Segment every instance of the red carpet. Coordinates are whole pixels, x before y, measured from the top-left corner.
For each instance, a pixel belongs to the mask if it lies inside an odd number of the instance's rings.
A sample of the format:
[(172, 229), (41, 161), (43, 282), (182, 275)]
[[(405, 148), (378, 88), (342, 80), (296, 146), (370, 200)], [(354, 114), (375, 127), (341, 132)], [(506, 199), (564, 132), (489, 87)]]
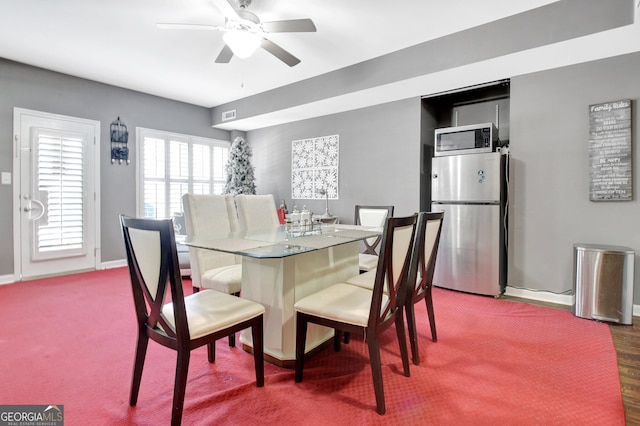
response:
[[(569, 312), (437, 289), (434, 294), (439, 341), (431, 343), (423, 304), (417, 309), (420, 332), (421, 366), (411, 366), (411, 378), (403, 377), (393, 328), (388, 331), (382, 355), (387, 415), (377, 416), (366, 347), (360, 341), (353, 341), (338, 353), (329, 348), (306, 363), (304, 382), (295, 385), (292, 371), (265, 363), (265, 388), (256, 388), (252, 357), (238, 348), (229, 348), (225, 339), (218, 342), (216, 364), (207, 363), (205, 347), (192, 353), (183, 420), (184, 425), (256, 424), (319, 425), (401, 424), (470, 425), (625, 425), (615, 351), (607, 325), (576, 318)], [(66, 425), (160, 425), (169, 423), (176, 353), (150, 342), (137, 408), (127, 406), (135, 343), (133, 304), (126, 268), (0, 286), (0, 404), (64, 404)]]

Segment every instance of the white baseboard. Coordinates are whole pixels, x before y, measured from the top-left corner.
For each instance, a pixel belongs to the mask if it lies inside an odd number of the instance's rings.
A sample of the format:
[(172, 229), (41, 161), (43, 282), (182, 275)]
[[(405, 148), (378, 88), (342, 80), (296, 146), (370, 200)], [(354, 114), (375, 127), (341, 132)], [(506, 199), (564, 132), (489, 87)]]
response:
[(119, 260), (112, 261), (106, 262), (102, 262), (100, 266), (100, 269), (109, 269), (122, 267), (126, 267), (127, 263), (126, 259), (121, 259)]
[(543, 291), (537, 291), (506, 286), (504, 294), (508, 296), (553, 303), (563, 305), (573, 305), (574, 301), (574, 295), (564, 295)]
[[(546, 302), (570, 306), (574, 305), (574, 295), (561, 295), (554, 293), (542, 291), (535, 291), (524, 289), (515, 288), (507, 286), (505, 289), (504, 295), (526, 299)], [(633, 316), (640, 316), (640, 305), (633, 304)]]
[(0, 278), (0, 285), (9, 284), (11, 284), (15, 282), (14, 279), (15, 279), (14, 275), (1, 275)]

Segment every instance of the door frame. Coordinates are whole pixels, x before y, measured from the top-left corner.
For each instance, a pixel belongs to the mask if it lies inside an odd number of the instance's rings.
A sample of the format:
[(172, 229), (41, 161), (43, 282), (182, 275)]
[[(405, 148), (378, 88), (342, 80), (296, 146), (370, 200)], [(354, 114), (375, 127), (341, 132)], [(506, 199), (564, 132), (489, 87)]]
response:
[[(94, 223), (94, 269), (100, 269), (101, 261), (100, 215), (101, 211), (100, 200), (100, 139), (101, 125), (100, 121), (22, 108), (14, 107), (13, 116), (13, 230), (14, 282), (23, 281), (21, 263), (22, 259), (21, 218), (21, 183), (22, 178), (21, 163), (22, 137), (30, 138), (30, 135), (21, 135), (21, 123), (23, 116), (29, 115), (47, 119), (68, 122), (80, 123), (94, 127), (93, 172), (94, 190), (93, 197), (88, 193), (87, 200), (93, 198), (94, 213), (92, 218)], [(77, 272), (78, 270), (71, 269), (60, 273)]]

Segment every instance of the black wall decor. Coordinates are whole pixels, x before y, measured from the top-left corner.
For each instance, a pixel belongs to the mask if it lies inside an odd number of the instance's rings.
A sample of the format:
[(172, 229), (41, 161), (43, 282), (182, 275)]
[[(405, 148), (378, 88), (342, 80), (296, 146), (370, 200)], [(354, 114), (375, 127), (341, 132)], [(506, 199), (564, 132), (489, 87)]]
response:
[(124, 162), (128, 165), (130, 161), (128, 157), (129, 155), (129, 149), (127, 145), (128, 141), (128, 135), (127, 126), (119, 118), (110, 124), (111, 162), (113, 165), (117, 160), (119, 165)]

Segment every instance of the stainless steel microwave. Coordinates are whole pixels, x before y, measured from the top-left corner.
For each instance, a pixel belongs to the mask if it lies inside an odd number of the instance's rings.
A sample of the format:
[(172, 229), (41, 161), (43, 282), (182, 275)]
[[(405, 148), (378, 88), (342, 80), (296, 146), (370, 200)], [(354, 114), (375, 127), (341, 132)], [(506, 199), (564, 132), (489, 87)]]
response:
[(478, 124), (435, 129), (435, 146), (434, 155), (439, 156), (465, 154), (494, 152), (499, 144), (498, 131), (493, 123)]

